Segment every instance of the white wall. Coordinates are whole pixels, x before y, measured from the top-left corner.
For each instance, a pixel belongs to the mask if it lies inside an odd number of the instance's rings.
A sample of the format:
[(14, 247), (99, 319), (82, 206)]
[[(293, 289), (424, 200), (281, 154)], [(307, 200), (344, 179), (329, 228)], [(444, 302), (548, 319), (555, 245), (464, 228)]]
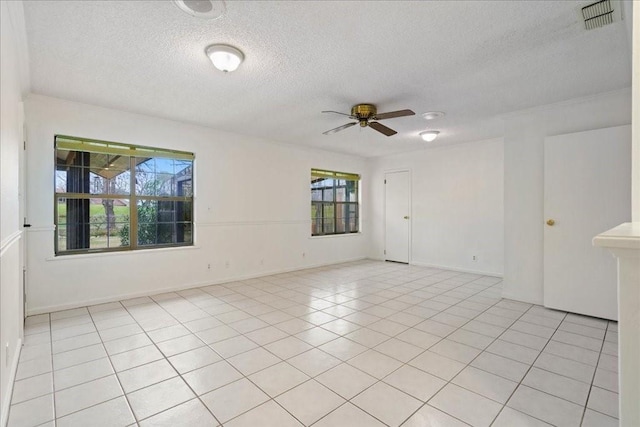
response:
[[(366, 256), (366, 232), (356, 235), (310, 238), (310, 203), (309, 180), (311, 167), (362, 174), (362, 186), (368, 185), (366, 161), (362, 158), (268, 142), (188, 124), (33, 95), (26, 100), (28, 175), (27, 184), (28, 218), (32, 226), (28, 234), (28, 254), (29, 276), (27, 292), (28, 313), (35, 313), (187, 287), (362, 258)], [(54, 134), (60, 134), (195, 152), (195, 219), (196, 246), (192, 248), (175, 248), (105, 254), (54, 256), (53, 182)]]
[(411, 170), (411, 240), (410, 263), (499, 275), (503, 273), (503, 146), (502, 138), (431, 149), (375, 159), (371, 163), (370, 204), (371, 246), (369, 252), (371, 258), (384, 259), (384, 173), (391, 170), (406, 169)]
[(631, 120), (631, 93), (630, 88), (583, 99), (566, 102), (512, 115), (505, 118), (504, 157), (504, 227), (504, 246), (505, 256), (503, 297), (538, 304), (543, 302), (544, 194), (544, 138), (550, 136), (630, 124)]
[(4, 425), (7, 418), (13, 379), (18, 360), (23, 329), (22, 290), (22, 235), (20, 219), (20, 200), (19, 169), (22, 141), (22, 91), (27, 85), (23, 67), (26, 59), (22, 57), (24, 51), (21, 37), (24, 33), (24, 20), (21, 3), (7, 2), (2, 1), (0, 5), (0, 180), (0, 397), (0, 425)]

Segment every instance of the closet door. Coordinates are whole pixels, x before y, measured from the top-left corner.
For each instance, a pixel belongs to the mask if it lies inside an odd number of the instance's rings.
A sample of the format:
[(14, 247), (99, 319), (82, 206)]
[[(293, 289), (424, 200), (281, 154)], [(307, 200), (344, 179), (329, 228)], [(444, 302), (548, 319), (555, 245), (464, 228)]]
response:
[(617, 284), (616, 261), (607, 250), (592, 246), (592, 237), (624, 222), (630, 221), (631, 213), (631, 135), (630, 126), (615, 127), (545, 138), (544, 212), (545, 216), (544, 233), (544, 305), (548, 307), (613, 320), (617, 320)]

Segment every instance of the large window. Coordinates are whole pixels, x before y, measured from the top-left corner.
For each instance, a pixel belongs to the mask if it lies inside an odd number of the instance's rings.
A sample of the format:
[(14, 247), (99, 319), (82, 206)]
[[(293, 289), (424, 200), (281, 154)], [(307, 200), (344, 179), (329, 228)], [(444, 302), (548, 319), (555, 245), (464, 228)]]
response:
[(359, 218), (358, 187), (360, 175), (354, 174), (311, 169), (311, 218), (312, 236), (354, 233), (359, 232)]
[(193, 167), (194, 155), (191, 153), (61, 136), (55, 136), (55, 246), (57, 255), (94, 252), (142, 249), (158, 247), (193, 245)]

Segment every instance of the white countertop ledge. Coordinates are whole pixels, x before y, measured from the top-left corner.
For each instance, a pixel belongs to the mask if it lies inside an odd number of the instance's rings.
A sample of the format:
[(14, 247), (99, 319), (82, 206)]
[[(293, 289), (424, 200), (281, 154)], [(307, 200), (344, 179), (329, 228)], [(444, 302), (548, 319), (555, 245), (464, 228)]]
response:
[(640, 250), (640, 222), (627, 222), (613, 228), (598, 235), (593, 238), (593, 245), (598, 247), (628, 249), (633, 249)]

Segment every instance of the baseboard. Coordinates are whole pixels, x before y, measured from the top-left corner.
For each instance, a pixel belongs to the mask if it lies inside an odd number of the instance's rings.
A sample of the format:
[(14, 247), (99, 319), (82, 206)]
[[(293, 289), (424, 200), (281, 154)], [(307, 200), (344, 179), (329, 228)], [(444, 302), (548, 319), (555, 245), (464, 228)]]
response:
[(543, 305), (543, 301), (536, 298), (533, 298), (523, 297), (519, 295), (516, 295), (506, 292), (503, 291), (501, 296), (505, 299), (508, 299), (520, 302), (528, 303), (538, 305)]
[(315, 268), (341, 264), (350, 262), (359, 261), (367, 259), (366, 257), (355, 257), (338, 262), (328, 263), (320, 263), (298, 267), (281, 269), (223, 278), (216, 280), (210, 280), (199, 282), (177, 285), (156, 289), (117, 295), (101, 298), (79, 301), (68, 304), (29, 308), (26, 316), (30, 316), (64, 310), (118, 301), (122, 300), (185, 290), (195, 288), (257, 278), (267, 276), (305, 270)]
[(446, 270), (455, 271), (465, 273), (477, 274), (486, 276), (490, 276), (499, 278), (503, 278), (503, 273), (492, 272), (488, 271), (476, 270), (467, 269), (456, 267), (446, 266), (427, 263), (416, 261), (411, 261), (410, 264), (412, 265), (432, 268), (436, 268)]
[(17, 341), (17, 345), (14, 353), (14, 357), (9, 374), (7, 390), (7, 393), (3, 396), (1, 404), (1, 413), (0, 426), (6, 427), (8, 421), (8, 417), (12, 394), (20, 356), (21, 351), (22, 347), (22, 339), (19, 338)]

